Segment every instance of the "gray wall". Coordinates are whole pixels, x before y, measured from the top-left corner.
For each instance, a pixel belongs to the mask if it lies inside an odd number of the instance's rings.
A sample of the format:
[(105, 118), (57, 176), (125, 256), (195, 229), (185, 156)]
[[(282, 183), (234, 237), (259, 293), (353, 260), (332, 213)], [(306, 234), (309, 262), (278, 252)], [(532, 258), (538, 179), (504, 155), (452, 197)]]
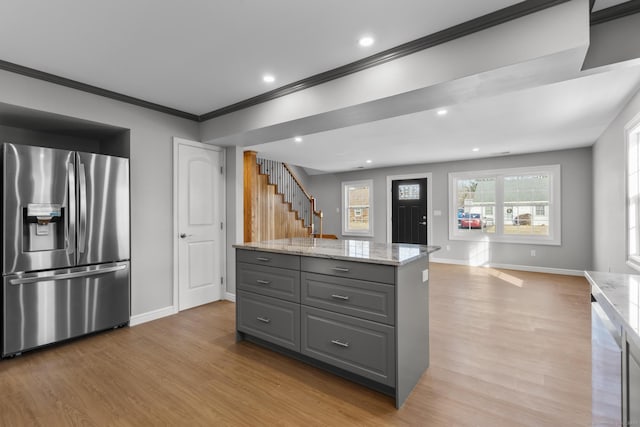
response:
[[(419, 173), (432, 173), (432, 209), (442, 211), (442, 216), (433, 216), (432, 244), (442, 246), (442, 250), (434, 254), (434, 258), (447, 259), (466, 262), (473, 258), (472, 254), (482, 253), (481, 257), (490, 263), (576, 270), (590, 269), (592, 256), (592, 199), (591, 148), (580, 149), (452, 162), (366, 170), (339, 174), (315, 175), (310, 177), (310, 191), (318, 199), (319, 207), (325, 212), (324, 229), (326, 233), (341, 235), (340, 212), (341, 182), (354, 180), (374, 179), (374, 241), (386, 242), (387, 207), (386, 176)], [(485, 244), (448, 239), (448, 172), (455, 172), (559, 164), (562, 171), (562, 246), (497, 243)], [(536, 249), (536, 257), (530, 256), (531, 249)]]
[(625, 180), (626, 144), (624, 130), (624, 126), (640, 112), (640, 92), (637, 92), (597, 141), (593, 147), (593, 209), (594, 215), (593, 228), (594, 232), (593, 255), (595, 270), (637, 274), (638, 272), (626, 266), (626, 224), (625, 213), (626, 207)]
[(142, 314), (171, 306), (173, 302), (173, 271), (172, 166), (172, 136), (196, 140), (200, 137), (197, 123), (101, 97), (0, 70), (0, 102), (107, 124), (130, 129), (131, 205), (132, 315)]

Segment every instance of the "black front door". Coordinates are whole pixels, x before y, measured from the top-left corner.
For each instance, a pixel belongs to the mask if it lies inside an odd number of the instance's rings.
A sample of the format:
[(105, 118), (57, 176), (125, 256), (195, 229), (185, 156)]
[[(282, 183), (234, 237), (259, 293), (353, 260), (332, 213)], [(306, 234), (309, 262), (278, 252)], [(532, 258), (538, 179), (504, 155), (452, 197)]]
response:
[(427, 244), (427, 178), (418, 179), (396, 180), (392, 181), (392, 243), (398, 243)]

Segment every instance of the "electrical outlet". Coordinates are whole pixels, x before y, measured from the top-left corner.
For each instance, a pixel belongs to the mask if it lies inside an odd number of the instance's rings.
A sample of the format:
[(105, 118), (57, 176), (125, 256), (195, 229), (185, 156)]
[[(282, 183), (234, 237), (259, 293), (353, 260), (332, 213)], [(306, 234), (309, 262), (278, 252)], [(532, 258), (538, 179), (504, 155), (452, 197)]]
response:
[(534, 249), (533, 248), (530, 252), (532, 257), (535, 257), (536, 255), (536, 250)]
[(426, 269), (422, 271), (422, 281), (427, 283), (429, 275), (429, 271), (430, 270)]
[(450, 251), (451, 247), (450, 249), (450, 245), (446, 245), (446, 251)]

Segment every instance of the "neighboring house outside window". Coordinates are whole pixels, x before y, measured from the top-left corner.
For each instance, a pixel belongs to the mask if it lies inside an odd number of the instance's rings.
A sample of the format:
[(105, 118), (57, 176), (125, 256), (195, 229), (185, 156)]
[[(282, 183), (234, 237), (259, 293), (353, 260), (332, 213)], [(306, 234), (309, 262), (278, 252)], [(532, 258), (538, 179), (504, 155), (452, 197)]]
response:
[(372, 180), (363, 180), (365, 181), (342, 182), (342, 235), (363, 236), (369, 237), (373, 236), (373, 184)]
[(451, 213), (449, 234), (450, 240), (485, 240), (501, 242), (559, 245), (561, 233), (560, 198), (560, 165), (455, 173), (449, 173)]
[(640, 271), (640, 115), (637, 115), (625, 128), (625, 132), (627, 148), (626, 186), (627, 194), (626, 198), (627, 202), (626, 217), (627, 241), (627, 264), (631, 267)]

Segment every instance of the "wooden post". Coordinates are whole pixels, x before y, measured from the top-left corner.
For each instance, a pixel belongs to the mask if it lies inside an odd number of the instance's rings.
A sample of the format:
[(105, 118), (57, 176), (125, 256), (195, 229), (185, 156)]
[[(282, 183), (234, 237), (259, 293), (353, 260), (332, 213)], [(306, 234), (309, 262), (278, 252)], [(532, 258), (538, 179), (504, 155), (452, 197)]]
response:
[(258, 188), (257, 153), (254, 151), (245, 151), (244, 154), (244, 236), (244, 242), (250, 242), (257, 241)]

